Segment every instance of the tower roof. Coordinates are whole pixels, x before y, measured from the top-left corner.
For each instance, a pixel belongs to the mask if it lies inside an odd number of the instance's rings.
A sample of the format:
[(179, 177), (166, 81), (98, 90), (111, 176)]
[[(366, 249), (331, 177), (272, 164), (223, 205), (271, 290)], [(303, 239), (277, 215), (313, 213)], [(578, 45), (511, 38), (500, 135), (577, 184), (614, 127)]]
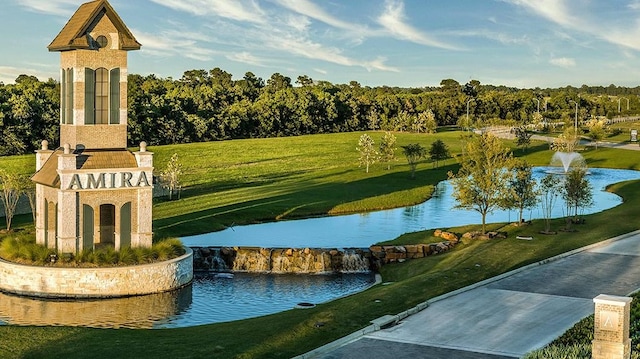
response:
[(105, 15), (109, 18), (120, 34), (120, 48), (123, 50), (136, 50), (140, 49), (141, 45), (136, 39), (107, 0), (97, 0), (82, 4), (76, 11), (53, 41), (48, 47), (49, 51), (62, 51), (82, 49), (91, 49), (92, 45), (88, 38), (88, 34), (92, 29), (100, 18)]

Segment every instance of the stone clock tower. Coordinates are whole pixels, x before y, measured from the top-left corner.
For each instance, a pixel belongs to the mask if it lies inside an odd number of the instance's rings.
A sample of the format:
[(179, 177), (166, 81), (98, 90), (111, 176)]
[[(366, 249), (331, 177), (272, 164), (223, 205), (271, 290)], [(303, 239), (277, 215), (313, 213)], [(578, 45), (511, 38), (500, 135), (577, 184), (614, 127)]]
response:
[(48, 47), (49, 51), (56, 51), (61, 53), (61, 78), (60, 143), (58, 148), (50, 150), (45, 140), (36, 157), (36, 172), (32, 179), (36, 184), (36, 230), (37, 242), (64, 253), (74, 253), (109, 245), (117, 249), (128, 247), (150, 247), (152, 242), (152, 210), (153, 164), (152, 153), (146, 151), (146, 144), (141, 143), (139, 152), (127, 151), (127, 51), (140, 49), (140, 45), (107, 0), (98, 0), (82, 4)]

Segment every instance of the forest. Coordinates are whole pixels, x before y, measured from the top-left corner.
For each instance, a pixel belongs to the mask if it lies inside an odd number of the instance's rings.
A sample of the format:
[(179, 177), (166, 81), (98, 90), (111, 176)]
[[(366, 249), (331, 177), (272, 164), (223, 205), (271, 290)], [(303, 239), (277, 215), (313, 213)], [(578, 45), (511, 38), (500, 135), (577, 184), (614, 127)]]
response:
[[(523, 89), (482, 84), (475, 79), (463, 84), (451, 79), (443, 79), (439, 86), (418, 88), (378, 87), (361, 86), (356, 80), (346, 84), (335, 84), (325, 81), (317, 81), (303, 74), (294, 80), (277, 72), (265, 80), (248, 71), (241, 79), (234, 80), (231, 74), (219, 68), (208, 70), (188, 70), (178, 79), (132, 74), (128, 76), (128, 138), (130, 146), (135, 146), (141, 141), (156, 145), (248, 138), (256, 138), (372, 130), (422, 132), (426, 119), (434, 117), (438, 126), (456, 125), (466, 127), (525, 124), (537, 121), (562, 122), (583, 121), (595, 116), (611, 118), (640, 112), (640, 87), (593, 86)], [(43, 83), (34, 76), (20, 75), (13, 84), (0, 84), (0, 156), (30, 153), (39, 148), (42, 139), (57, 145), (59, 128), (60, 83), (52, 78)]]

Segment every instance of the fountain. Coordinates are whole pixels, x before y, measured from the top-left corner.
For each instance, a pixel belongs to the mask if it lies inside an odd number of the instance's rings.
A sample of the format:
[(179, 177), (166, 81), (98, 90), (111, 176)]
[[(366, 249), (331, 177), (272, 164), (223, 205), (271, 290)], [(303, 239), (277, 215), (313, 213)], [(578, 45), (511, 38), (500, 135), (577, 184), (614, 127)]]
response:
[(566, 175), (570, 168), (585, 168), (586, 166), (585, 160), (581, 154), (574, 152), (557, 152), (552, 156), (551, 163), (550, 161), (551, 166), (562, 167), (563, 171), (561, 173)]

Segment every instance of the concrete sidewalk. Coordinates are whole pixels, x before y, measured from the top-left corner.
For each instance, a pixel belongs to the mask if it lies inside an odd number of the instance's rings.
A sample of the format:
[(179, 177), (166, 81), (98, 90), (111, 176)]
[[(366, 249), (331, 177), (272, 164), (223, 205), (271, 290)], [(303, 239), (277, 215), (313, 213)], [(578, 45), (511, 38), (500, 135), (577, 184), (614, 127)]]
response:
[(625, 296), (640, 288), (640, 230), (559, 257), (544, 264), (529, 266), (464, 290), (431, 303), (428, 308), (405, 318), (392, 327), (363, 335), (339, 346), (328, 346), (302, 356), (306, 358), (355, 359), (387, 358), (391, 359), (414, 358), (441, 359), (448, 358), (475, 359), (491, 359), (518, 358), (533, 350), (544, 346), (563, 333), (581, 319), (593, 313), (594, 307), (593, 298), (601, 294)]

